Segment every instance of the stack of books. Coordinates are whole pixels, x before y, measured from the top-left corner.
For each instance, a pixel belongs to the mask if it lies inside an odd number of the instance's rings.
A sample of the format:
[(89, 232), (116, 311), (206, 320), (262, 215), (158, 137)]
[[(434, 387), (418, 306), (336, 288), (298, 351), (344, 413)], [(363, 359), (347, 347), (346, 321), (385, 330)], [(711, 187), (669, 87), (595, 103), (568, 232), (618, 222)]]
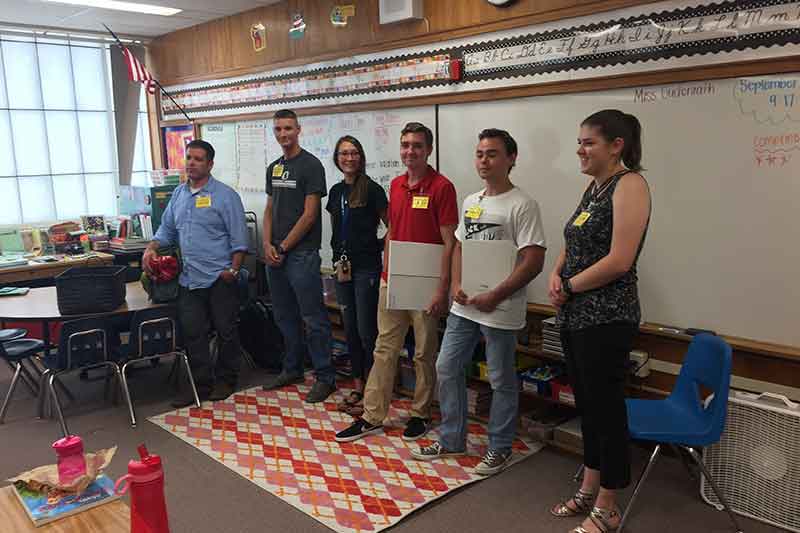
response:
[(556, 325), (555, 316), (542, 321), (542, 351), (546, 354), (553, 355), (563, 359), (564, 357), (560, 336), (560, 330)]
[(152, 238), (152, 225), (149, 223), (150, 215), (142, 214), (126, 216), (119, 216), (119, 224), (116, 231), (116, 237), (112, 238), (110, 242), (110, 249), (114, 251), (119, 251), (128, 252), (145, 250), (149, 242)]

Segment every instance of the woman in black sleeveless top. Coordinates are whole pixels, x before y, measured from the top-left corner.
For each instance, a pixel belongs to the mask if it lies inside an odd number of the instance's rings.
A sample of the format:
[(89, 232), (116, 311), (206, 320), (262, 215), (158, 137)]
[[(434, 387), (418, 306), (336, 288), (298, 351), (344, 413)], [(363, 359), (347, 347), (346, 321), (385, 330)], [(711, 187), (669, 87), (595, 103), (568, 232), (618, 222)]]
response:
[(557, 308), (563, 348), (578, 410), (581, 414), (585, 469), (582, 486), (572, 498), (555, 506), (551, 511), (555, 516), (568, 517), (590, 513), (574, 533), (590, 533), (614, 531), (621, 519), (615, 493), (630, 483), (629, 441), (625, 400), (625, 386), (629, 355), (641, 316), (637, 287), (636, 263), (644, 242), (650, 214), (650, 197), (648, 185), (641, 175), (641, 126), (635, 116), (616, 110), (602, 110), (588, 117), (581, 124), (577, 151), (582, 172), (593, 178), (564, 229), (565, 245), (550, 276), (548, 286), (551, 303)]

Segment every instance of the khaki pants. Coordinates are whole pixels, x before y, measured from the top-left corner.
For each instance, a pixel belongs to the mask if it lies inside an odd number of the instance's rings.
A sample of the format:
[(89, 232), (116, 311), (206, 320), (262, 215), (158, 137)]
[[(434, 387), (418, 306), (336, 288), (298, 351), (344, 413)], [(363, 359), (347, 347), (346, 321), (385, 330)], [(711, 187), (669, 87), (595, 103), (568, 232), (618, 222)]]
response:
[(438, 317), (428, 315), (424, 311), (392, 310), (387, 309), (387, 288), (382, 281), (380, 289), (378, 308), (378, 336), (374, 352), (374, 362), (365, 387), (363, 418), (372, 425), (381, 425), (388, 412), (395, 382), (399, 357), (409, 326), (414, 327), (415, 343), (414, 364), (416, 376), (416, 383), (411, 412), (411, 416), (429, 419), (431, 405), (435, 389), (435, 358), (438, 342)]

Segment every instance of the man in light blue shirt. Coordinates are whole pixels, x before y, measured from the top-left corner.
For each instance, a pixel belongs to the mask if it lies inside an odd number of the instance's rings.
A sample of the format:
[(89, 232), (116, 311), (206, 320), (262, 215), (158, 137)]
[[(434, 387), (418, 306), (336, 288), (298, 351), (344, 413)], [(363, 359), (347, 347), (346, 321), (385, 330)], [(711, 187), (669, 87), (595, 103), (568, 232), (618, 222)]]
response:
[[(220, 400), (226, 398), (235, 391), (241, 359), (241, 352), (236, 327), (236, 319), (239, 307), (238, 290), (239, 270), (248, 247), (244, 208), (240, 197), (236, 191), (211, 176), (215, 151), (209, 143), (195, 139), (187, 145), (186, 160), (187, 182), (177, 187), (165, 211), (159, 228), (144, 254), (143, 263), (145, 271), (150, 272), (150, 262), (157, 254), (158, 248), (178, 244), (181, 252), (182, 268), (179, 281), (178, 317), (180, 321), (191, 366), (200, 399)], [(208, 335), (212, 323), (217, 332), (219, 343), (219, 355), (212, 369)], [(178, 397), (172, 404), (176, 407), (184, 407), (194, 402), (193, 395), (189, 393)]]

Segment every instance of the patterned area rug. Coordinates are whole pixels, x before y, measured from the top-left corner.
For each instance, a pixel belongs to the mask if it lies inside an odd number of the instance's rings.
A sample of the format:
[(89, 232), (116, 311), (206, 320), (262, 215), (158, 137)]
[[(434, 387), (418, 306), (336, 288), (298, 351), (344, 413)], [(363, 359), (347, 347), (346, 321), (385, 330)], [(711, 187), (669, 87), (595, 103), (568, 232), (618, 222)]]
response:
[[(452, 491), (484, 478), (471, 472), (487, 448), (488, 439), (485, 425), (469, 423), (468, 456), (432, 462), (419, 462), (410, 457), (410, 450), (429, 443), (437, 437), (435, 429), (424, 439), (409, 443), (401, 438), (410, 405), (410, 400), (398, 399), (393, 401), (385, 434), (372, 435), (355, 442), (337, 444), (333, 435), (353, 422), (351, 416), (337, 411), (336, 398), (349, 391), (343, 387), (323, 404), (307, 404), (302, 400), (311, 385), (310, 377), (306, 384), (265, 392), (259, 387), (240, 392), (222, 402), (205, 402), (201, 408), (184, 408), (149, 418), (152, 422), (337, 532), (376, 532), (392, 526), (411, 513)], [(516, 462), (539, 451), (542, 445), (517, 439), (512, 460)]]

